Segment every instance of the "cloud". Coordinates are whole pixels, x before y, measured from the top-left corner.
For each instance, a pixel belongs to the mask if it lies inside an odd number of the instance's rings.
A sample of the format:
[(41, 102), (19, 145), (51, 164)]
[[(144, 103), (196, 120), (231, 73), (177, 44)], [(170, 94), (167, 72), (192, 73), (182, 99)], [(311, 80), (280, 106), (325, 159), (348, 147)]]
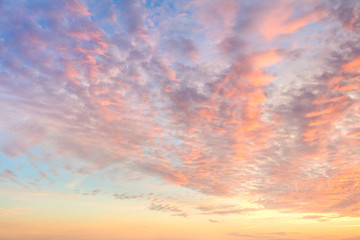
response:
[(210, 220), (208, 221), (214, 223), (218, 223), (219, 221), (211, 219), (207, 219)]
[[(16, 182), (26, 185), (57, 182), (66, 172), (65, 186), (81, 188), (86, 179), (98, 178), (114, 187), (120, 177), (139, 181), (150, 178), (160, 184), (168, 183), (175, 188), (193, 190), (201, 196), (241, 197), (261, 207), (257, 208), (244, 208), (240, 206), (193, 206), (192, 210), (198, 214), (217, 215), (241, 214), (264, 209), (306, 213), (305, 219), (315, 219), (323, 213), (332, 213), (342, 216), (359, 216), (358, 202), (359, 112), (359, 62), (358, 3), (354, 1), (274, 1), (270, 3), (262, 1), (189, 1), (183, 4), (163, 2), (150, 5), (143, 1), (106, 1), (102, 4), (71, 0), (52, 4), (39, 1), (2, 2), (0, 22), (1, 27), (0, 42), (0, 78), (1, 152), (9, 159), (24, 157), (37, 164), (47, 165), (49, 171), (36, 167), (36, 179), (4, 165), (8, 160), (2, 160), (4, 167), (0, 174), (1, 182)], [(178, 207), (178, 202), (149, 201), (149, 209), (184, 216), (188, 213)], [(146, 195), (134, 193), (114, 193), (113, 198), (148, 200)], [(100, 193), (100, 186), (93, 191), (80, 189), (79, 193), (94, 195)]]
[(345, 2), (341, 1), (331, 1), (327, 4), (334, 4), (331, 8), (332, 12), (332, 16), (334, 16), (346, 27), (351, 29), (354, 28), (358, 28), (359, 26), (359, 4), (355, 1), (349, 1)]
[(174, 37), (166, 41), (166, 48), (170, 55), (173, 56), (185, 59), (190, 59), (194, 61), (198, 60), (198, 51), (192, 40), (182, 37), (178, 37), (176, 38)]
[(172, 212), (177, 214), (181, 213), (182, 215), (183, 211), (178, 208), (177, 207), (165, 204), (158, 204), (152, 203), (149, 208), (151, 210), (155, 211), (168, 212)]
[(124, 193), (122, 194), (115, 193), (114, 195), (113, 195), (115, 199), (123, 200), (132, 199), (141, 198), (145, 195), (142, 194), (136, 195), (129, 195)]
[(102, 191), (99, 189), (95, 189), (89, 192), (81, 193), (85, 196), (94, 196), (100, 193)]
[(124, 18), (127, 29), (130, 33), (134, 33), (138, 36), (142, 37), (146, 37), (147, 33), (146, 28), (144, 24), (145, 12), (142, 7), (140, 2), (136, 2), (128, 0), (124, 1), (119, 2), (118, 6), (123, 14), (123, 18)]
[(242, 208), (235, 205), (213, 205), (211, 206), (199, 206), (198, 209), (198, 211), (199, 209), (201, 214), (210, 215), (223, 215), (240, 214), (244, 214), (252, 212), (259, 210), (260, 209), (252, 208)]
[(0, 179), (4, 180), (3, 181), (7, 180), (16, 181), (16, 177), (17, 177), (15, 172), (9, 169), (8, 169), (4, 170), (4, 171), (0, 173)]
[(310, 11), (306, 5), (309, 3), (296, 3), (292, 1), (286, 1), (278, 0), (271, 3), (258, 1), (254, 4), (246, 0), (244, 5), (243, 3), (244, 15), (238, 18), (235, 27), (239, 32), (250, 34), (259, 34), (266, 41), (271, 41), (280, 36), (296, 33), (297, 31), (306, 26), (322, 19), (326, 14), (326, 9), (319, 5), (315, 5)]

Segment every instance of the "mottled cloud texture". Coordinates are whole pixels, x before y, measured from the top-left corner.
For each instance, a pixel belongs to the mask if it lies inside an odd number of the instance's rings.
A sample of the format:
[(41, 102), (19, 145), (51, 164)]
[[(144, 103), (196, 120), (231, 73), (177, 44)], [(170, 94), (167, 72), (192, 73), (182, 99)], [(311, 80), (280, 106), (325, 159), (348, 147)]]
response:
[[(360, 215), (360, 1), (321, 0), (291, 1), (230, 0), (138, 1), (123, 0), (119, 1), (67, 0), (63, 1), (19, 0), (1, 0), (0, 6), (0, 150), (2, 154), (0, 168), (0, 184), (11, 182), (26, 188), (51, 186), (59, 191), (63, 188), (73, 189), (84, 195), (106, 194), (121, 201), (145, 201), (149, 209), (185, 217), (189, 214), (223, 215), (247, 213), (264, 209), (304, 213), (312, 219), (327, 213), (345, 217)], [(163, 196), (149, 197), (149, 192), (125, 193), (109, 186), (145, 181), (149, 178), (173, 186), (192, 190), (200, 196), (240, 197), (253, 203), (255, 207), (213, 205), (209, 206), (193, 205)], [(106, 190), (98, 186), (89, 189), (82, 186), (82, 181), (94, 178), (108, 186)], [(233, 236), (250, 237), (243, 234), (232, 233)], [(19, 159), (25, 159), (26, 166), (22, 166)], [(2, 214), (13, 214), (4, 210)]]

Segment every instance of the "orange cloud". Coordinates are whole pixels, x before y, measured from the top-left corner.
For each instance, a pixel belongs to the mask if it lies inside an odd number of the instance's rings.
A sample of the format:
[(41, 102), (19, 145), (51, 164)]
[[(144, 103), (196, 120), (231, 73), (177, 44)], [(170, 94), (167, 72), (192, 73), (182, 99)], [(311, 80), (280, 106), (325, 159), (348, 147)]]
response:
[(357, 57), (351, 61), (343, 65), (341, 69), (343, 70), (341, 71), (348, 72), (359, 72), (360, 66), (360, 56)]
[(74, 0), (72, 1), (67, 1), (66, 3), (66, 7), (73, 12), (79, 15), (88, 16), (92, 14), (88, 11), (88, 10), (86, 6), (82, 5), (78, 0)]
[(315, 10), (300, 17), (293, 19), (291, 15), (294, 10), (293, 6), (289, 5), (286, 6), (282, 5), (275, 8), (272, 8), (266, 15), (262, 23), (259, 27), (259, 30), (264, 37), (266, 41), (269, 41), (280, 35), (285, 34), (290, 34), (295, 32), (301, 28), (307, 25), (317, 21), (325, 16), (325, 12), (321, 10)]
[(267, 51), (259, 53), (258, 53), (251, 57), (254, 70), (255, 69), (262, 69), (273, 65), (279, 62), (283, 58), (277, 54), (276, 50), (269, 50), (271, 51)]

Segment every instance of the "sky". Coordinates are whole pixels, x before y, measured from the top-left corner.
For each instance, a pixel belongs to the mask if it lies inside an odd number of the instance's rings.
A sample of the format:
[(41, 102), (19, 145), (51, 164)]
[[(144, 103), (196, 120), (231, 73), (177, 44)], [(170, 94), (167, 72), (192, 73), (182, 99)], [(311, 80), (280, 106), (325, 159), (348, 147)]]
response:
[(58, 240), (66, 239), (89, 240), (306, 240), (360, 240), (360, 1), (355, 0), (103, 0), (0, 0), (0, 240)]

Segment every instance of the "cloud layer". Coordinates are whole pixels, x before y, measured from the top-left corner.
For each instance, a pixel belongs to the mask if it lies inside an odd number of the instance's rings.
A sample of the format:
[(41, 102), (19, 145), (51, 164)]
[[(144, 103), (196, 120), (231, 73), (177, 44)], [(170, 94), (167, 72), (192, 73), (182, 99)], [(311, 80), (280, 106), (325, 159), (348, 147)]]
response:
[[(0, 1), (0, 134), (1, 153), (4, 157), (3, 164), (23, 156), (37, 172), (33, 178), (18, 165), (1, 167), (0, 182), (14, 182), (25, 187), (35, 183), (42, 185), (64, 182), (60, 172), (66, 172), (77, 179), (68, 186), (74, 189), (87, 175), (117, 184), (120, 175), (129, 181), (152, 177), (163, 182), (194, 190), (200, 195), (224, 197), (242, 197), (255, 204), (258, 208), (244, 208), (240, 206), (184, 207), (178, 202), (173, 206), (173, 201), (155, 201), (141, 193), (130, 194), (120, 193), (113, 189), (108, 190), (117, 200), (146, 199), (150, 210), (168, 212), (175, 215), (187, 216), (186, 211), (214, 215), (236, 214), (266, 209), (313, 214), (303, 218), (315, 218), (321, 213), (334, 213), (338, 216), (359, 216), (360, 129), (358, 125), (360, 118), (360, 34), (360, 4), (356, 1), (246, 1), (215, 0), (211, 1), (83, 1), (77, 0), (55, 1)], [(93, 195), (105, 192), (95, 188), (81, 191)], [(46, 165), (47, 172), (38, 165)]]

